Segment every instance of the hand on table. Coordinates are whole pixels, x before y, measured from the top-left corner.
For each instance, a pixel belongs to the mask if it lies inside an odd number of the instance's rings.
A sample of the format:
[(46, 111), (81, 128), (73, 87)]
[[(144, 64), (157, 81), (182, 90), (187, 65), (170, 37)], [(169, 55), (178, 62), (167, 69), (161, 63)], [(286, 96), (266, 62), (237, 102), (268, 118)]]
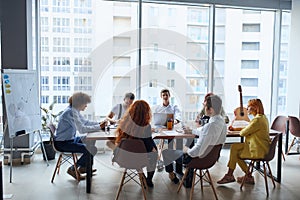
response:
[(183, 153), (187, 153), (187, 152), (189, 148), (187, 146), (183, 146)]

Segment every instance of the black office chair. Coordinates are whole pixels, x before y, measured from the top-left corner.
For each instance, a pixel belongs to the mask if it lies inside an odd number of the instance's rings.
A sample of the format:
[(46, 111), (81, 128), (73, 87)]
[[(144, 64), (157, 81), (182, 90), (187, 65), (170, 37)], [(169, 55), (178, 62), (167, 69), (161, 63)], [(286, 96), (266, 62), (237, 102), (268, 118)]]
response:
[[(191, 162), (187, 164), (187, 166), (185, 170), (184, 176), (183, 176), (179, 186), (177, 192), (179, 192), (187, 175), (190, 168), (194, 169), (192, 186), (190, 192), (190, 200), (192, 199), (193, 194), (194, 190), (194, 186), (200, 181), (201, 185), (201, 189), (203, 193), (203, 181), (205, 181), (209, 183), (214, 193), (215, 198), (218, 199), (212, 180), (209, 172), (209, 168), (213, 167), (216, 162), (219, 158), (220, 156), (220, 152), (222, 148), (222, 144), (217, 144), (219, 145), (211, 145), (207, 148), (210, 149), (211, 147), (211, 151), (204, 157), (202, 158), (193, 158)], [(200, 179), (196, 182), (195, 183), (196, 177), (197, 175)], [(199, 170), (199, 174), (197, 174), (198, 169)]]
[[(54, 179), (56, 174), (59, 174), (61, 165), (65, 164), (63, 163), (68, 163), (72, 165), (74, 165), (76, 176), (77, 181), (79, 182), (80, 180), (80, 174), (77, 168), (76, 163), (78, 159), (77, 160), (77, 155), (76, 153), (68, 152), (63, 152), (59, 151), (55, 148), (54, 141), (54, 136), (56, 129), (55, 125), (54, 124), (50, 124), (46, 126), (49, 128), (51, 136), (50, 138), (50, 142), (51, 142), (54, 149), (54, 150), (60, 154), (58, 159), (56, 165), (54, 172), (52, 176), (51, 183), (53, 183)], [(69, 160), (73, 159), (72, 160), (72, 161)]]
[[(146, 200), (146, 194), (145, 189), (147, 189), (147, 186), (145, 177), (142, 169), (148, 165), (148, 161), (147, 152), (146, 148), (142, 140), (136, 139), (122, 139), (119, 145), (114, 151), (114, 156), (112, 160), (112, 161), (117, 163), (120, 167), (125, 168), (123, 174), (119, 187), (116, 197), (116, 200), (118, 199), (121, 191), (124, 185), (131, 180), (132, 180), (136, 183), (141, 186), (142, 191), (144, 199)], [(137, 176), (139, 177), (139, 181), (138, 181), (134, 178)]]

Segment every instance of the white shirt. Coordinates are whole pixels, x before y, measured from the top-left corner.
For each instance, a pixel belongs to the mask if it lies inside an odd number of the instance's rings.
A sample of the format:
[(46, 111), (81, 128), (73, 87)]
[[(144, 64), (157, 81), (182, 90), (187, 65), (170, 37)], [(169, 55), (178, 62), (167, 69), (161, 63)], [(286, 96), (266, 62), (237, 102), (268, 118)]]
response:
[[(123, 103), (121, 104), (122, 106), (121, 115), (120, 112), (120, 104), (116, 104), (112, 109), (111, 112), (115, 114), (114, 117), (117, 121), (118, 120), (123, 117), (124, 113), (126, 112), (126, 108), (125, 108)], [(119, 116), (120, 114), (120, 118), (118, 118)]]
[(76, 135), (76, 131), (77, 131), (81, 134), (100, 130), (100, 127), (99, 122), (93, 121), (88, 120), (83, 117), (78, 110), (70, 106), (68, 106), (60, 116), (56, 132), (56, 135), (55, 140), (57, 141), (61, 141), (72, 140), (74, 139)]
[(155, 108), (154, 106), (153, 113), (165, 113), (174, 114), (174, 119), (179, 120), (177, 121), (181, 121), (181, 113), (177, 105), (173, 105), (169, 104), (168, 106), (161, 105), (157, 105)]
[(192, 148), (187, 151), (188, 155), (192, 157), (203, 157), (208, 153), (209, 153), (211, 149), (208, 149), (208, 146), (211, 145), (224, 144), (226, 137), (227, 132), (227, 128), (223, 118), (221, 115), (215, 115), (210, 118), (209, 123), (206, 124), (202, 127), (195, 129), (193, 129), (192, 133), (199, 136), (197, 142)]

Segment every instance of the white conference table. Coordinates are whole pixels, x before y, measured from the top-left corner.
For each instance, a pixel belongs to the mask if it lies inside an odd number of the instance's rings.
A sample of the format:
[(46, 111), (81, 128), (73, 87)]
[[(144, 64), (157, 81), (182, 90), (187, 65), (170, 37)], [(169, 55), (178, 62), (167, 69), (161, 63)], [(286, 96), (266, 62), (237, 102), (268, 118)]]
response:
[[(153, 139), (176, 139), (191, 138), (195, 138), (196, 135), (189, 133), (179, 132), (175, 130), (170, 131), (164, 130), (162, 131), (157, 133), (153, 133)], [(278, 142), (277, 161), (277, 171), (276, 176), (273, 176), (275, 181), (279, 183), (281, 182), (281, 176), (282, 156), (281, 158), (282, 150), (282, 133), (278, 131), (270, 129), (270, 136), (274, 136), (280, 133)], [(104, 140), (115, 139), (115, 131), (116, 130), (112, 129), (109, 131), (103, 131), (88, 133), (86, 137), (87, 140)], [(87, 166), (86, 187), (86, 191), (87, 193), (91, 193), (92, 172), (92, 168), (91, 163), (92, 157), (90, 156), (88, 157)], [(227, 133), (227, 137), (241, 137), (241, 142), (243, 142), (243, 137), (240, 136), (239, 131), (228, 131)]]

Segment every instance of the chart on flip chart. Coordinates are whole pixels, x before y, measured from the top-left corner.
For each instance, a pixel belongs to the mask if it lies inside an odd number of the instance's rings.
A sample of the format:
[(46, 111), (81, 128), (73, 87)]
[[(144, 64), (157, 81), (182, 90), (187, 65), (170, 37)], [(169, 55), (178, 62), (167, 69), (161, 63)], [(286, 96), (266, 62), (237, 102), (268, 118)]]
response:
[(38, 81), (37, 72), (28, 70), (15, 70), (7, 69), (2, 71), (2, 79), (4, 99), (6, 108), (9, 136), (14, 137), (18, 131), (22, 131), (31, 132), (36, 131), (41, 129), (41, 116), (39, 98)]

